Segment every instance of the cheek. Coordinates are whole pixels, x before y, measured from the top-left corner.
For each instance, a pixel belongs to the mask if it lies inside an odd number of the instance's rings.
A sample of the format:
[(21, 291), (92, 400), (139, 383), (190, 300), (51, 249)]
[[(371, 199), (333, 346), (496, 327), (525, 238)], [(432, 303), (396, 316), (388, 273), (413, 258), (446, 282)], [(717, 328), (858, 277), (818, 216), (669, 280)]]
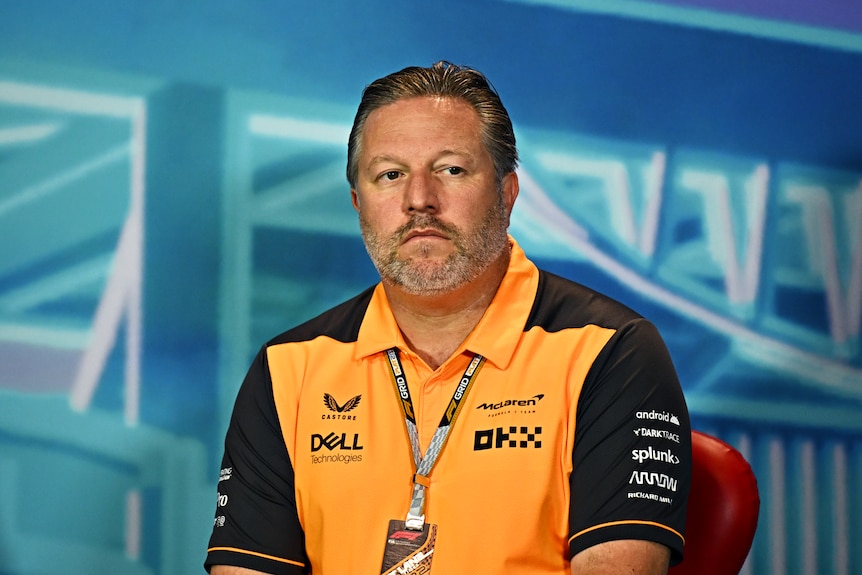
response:
[(398, 224), (398, 220), (397, 215), (390, 210), (384, 209), (377, 205), (373, 205), (368, 202), (360, 203), (361, 209), (359, 212), (360, 219), (366, 227), (378, 234), (384, 234), (397, 228)]
[(495, 209), (496, 202), (496, 198), (484, 197), (477, 194), (471, 197), (466, 197), (462, 201), (454, 202), (450, 205), (449, 214), (453, 221), (466, 225), (474, 226), (483, 220), (491, 210)]

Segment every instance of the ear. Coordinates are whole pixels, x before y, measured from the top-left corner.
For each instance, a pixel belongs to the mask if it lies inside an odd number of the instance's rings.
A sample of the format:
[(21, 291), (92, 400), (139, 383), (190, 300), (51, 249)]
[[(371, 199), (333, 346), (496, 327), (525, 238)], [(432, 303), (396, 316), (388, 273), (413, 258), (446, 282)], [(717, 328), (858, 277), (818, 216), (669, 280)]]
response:
[(354, 208), (357, 212), (359, 212), (360, 206), (359, 197), (354, 187), (350, 189), (351, 198), (351, 202)]
[(501, 183), (501, 191), (504, 204), (506, 206), (508, 214), (510, 215), (516, 199), (519, 193), (519, 180), (516, 172), (513, 171), (505, 175)]

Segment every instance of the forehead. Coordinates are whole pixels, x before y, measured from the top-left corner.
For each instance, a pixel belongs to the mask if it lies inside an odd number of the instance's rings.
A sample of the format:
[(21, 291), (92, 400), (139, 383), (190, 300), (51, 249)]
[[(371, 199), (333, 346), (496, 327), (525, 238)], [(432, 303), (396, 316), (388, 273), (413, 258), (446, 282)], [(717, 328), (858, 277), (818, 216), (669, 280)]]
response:
[(481, 133), (481, 119), (475, 109), (468, 103), (460, 99), (444, 97), (430, 97), (425, 96), (402, 99), (377, 109), (370, 113), (366, 121), (363, 133), (363, 147), (365, 152), (370, 152), (372, 148), (398, 146), (423, 145), (428, 146), (448, 142), (452, 145), (459, 144), (464, 147), (482, 146)]

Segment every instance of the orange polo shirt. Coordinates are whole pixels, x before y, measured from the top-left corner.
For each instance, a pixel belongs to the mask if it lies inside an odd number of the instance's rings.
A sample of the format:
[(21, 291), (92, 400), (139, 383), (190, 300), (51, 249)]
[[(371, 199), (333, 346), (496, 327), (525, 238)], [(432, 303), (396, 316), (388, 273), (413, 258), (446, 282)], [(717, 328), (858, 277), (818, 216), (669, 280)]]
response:
[(538, 270), (514, 242), (509, 269), (484, 317), (450, 359), (434, 371), (408, 348), (394, 319), (381, 284), (271, 341), (261, 350), (242, 386), (226, 441), (218, 504), (207, 564), (233, 564), (272, 573), (380, 573), (389, 520), (405, 518), (412, 497), (415, 468), (401, 405), (385, 350), (397, 348), (412, 399), (421, 450), (424, 454), (474, 353), (485, 358), (434, 468), (429, 475), (424, 521), (438, 527), (430, 568), (432, 573), (533, 574), (568, 573), (572, 553), (609, 539), (646, 538), (669, 545), (677, 560), (681, 554), (690, 459), (688, 418), (679, 384), (663, 342), (649, 323), (627, 308), (584, 287)]

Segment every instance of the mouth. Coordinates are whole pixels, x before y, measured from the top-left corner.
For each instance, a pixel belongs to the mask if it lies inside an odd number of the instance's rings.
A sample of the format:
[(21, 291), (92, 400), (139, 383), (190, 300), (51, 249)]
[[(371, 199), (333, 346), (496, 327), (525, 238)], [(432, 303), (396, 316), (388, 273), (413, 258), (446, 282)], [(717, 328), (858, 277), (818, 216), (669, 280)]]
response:
[(403, 236), (402, 243), (406, 243), (415, 239), (433, 238), (444, 239), (449, 239), (445, 233), (439, 230), (433, 229), (414, 229), (411, 230)]

